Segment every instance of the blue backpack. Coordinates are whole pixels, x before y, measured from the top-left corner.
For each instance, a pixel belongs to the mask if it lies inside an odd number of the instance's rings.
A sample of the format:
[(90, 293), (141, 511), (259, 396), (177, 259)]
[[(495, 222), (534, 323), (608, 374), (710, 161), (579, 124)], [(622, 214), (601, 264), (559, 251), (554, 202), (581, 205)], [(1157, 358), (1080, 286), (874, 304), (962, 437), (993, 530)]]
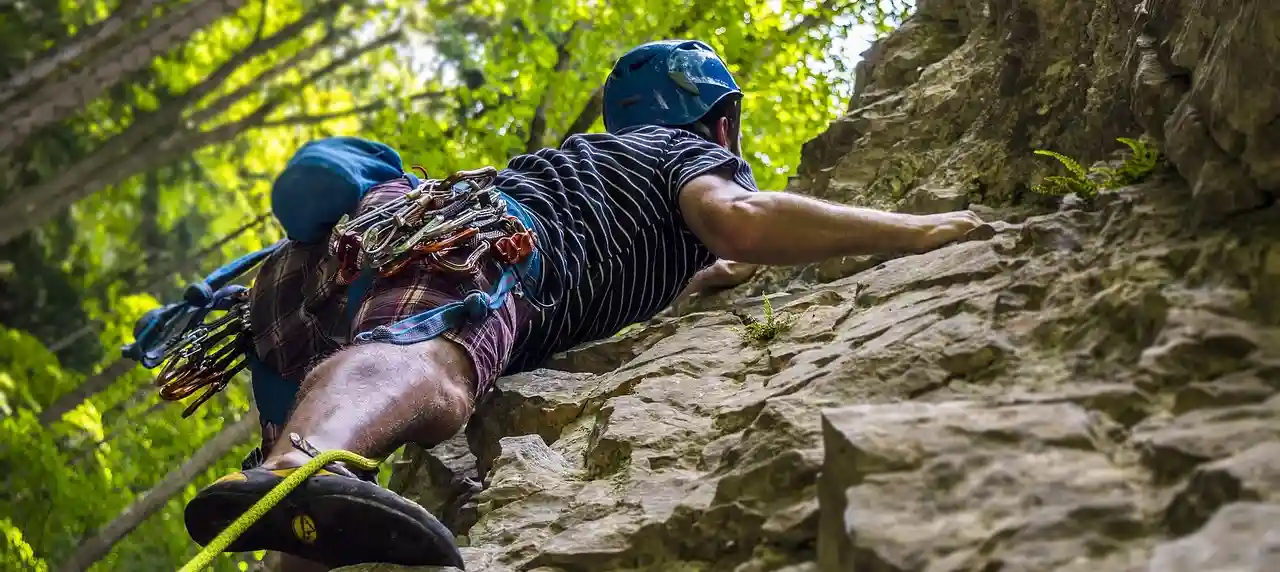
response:
[[(540, 257), (532, 245), (533, 220), (518, 203), (492, 188), (493, 170), (479, 183), (458, 174), (442, 181), (424, 181), (404, 170), (399, 154), (387, 145), (354, 137), (334, 137), (308, 142), (295, 153), (273, 184), (270, 199), (273, 213), (283, 227), (288, 238), (229, 262), (185, 289), (182, 300), (151, 310), (135, 323), (134, 342), (122, 348), (122, 354), (149, 369), (165, 365), (156, 380), (162, 399), (176, 401), (208, 388), (184, 409), (184, 418), (227, 385), (238, 372), (248, 368), (252, 378), (253, 396), (262, 421), (283, 425), (294, 401), (301, 380), (287, 380), (257, 358), (249, 330), (249, 287), (232, 283), (291, 241), (314, 244), (335, 237), (335, 227), (350, 217), (365, 194), (378, 184), (404, 177), (420, 192), (424, 184), (447, 197), (472, 196), (482, 192), (500, 198), (505, 207), (503, 222), (514, 234), (498, 240), (510, 240), (524, 229), (522, 250), (499, 259), (505, 268), (492, 293), (473, 291), (462, 301), (439, 307), (353, 337), (353, 343), (376, 342), (410, 344), (428, 340), (499, 308), (514, 289), (536, 290), (529, 280), (541, 276)], [(365, 260), (347, 288), (349, 318), (379, 269)], [(498, 245), (514, 248), (514, 242)]]

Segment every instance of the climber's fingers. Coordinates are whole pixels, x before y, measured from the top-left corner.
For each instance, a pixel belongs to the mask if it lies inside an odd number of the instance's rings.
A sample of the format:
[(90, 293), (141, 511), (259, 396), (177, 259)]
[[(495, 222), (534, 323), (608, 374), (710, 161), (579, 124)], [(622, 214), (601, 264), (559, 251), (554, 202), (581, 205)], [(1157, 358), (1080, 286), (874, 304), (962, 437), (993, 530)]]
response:
[(984, 223), (968, 231), (961, 240), (963, 242), (984, 240), (988, 240), (994, 237), (998, 232), (993, 224), (988, 223)]

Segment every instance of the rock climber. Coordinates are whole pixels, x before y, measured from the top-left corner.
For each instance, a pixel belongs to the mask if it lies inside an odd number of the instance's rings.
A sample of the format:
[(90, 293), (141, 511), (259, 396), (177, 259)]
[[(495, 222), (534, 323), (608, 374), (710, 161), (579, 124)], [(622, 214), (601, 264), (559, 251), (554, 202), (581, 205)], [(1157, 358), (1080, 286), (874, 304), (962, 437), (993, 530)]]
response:
[[(746, 281), (757, 265), (798, 265), (846, 255), (927, 251), (961, 239), (984, 222), (970, 211), (925, 215), (900, 214), (841, 205), (783, 192), (759, 192), (739, 148), (742, 92), (722, 60), (709, 45), (696, 41), (657, 41), (634, 48), (617, 61), (604, 88), (605, 133), (571, 136), (561, 147), (518, 156), (499, 172), (494, 184), (532, 224), (541, 266), (538, 285), (529, 295), (509, 296), (437, 337), (418, 343), (378, 343), (379, 328), (432, 308), (461, 301), (469, 291), (489, 291), (501, 277), (494, 268), (460, 279), (419, 261), (388, 277), (374, 279), (360, 297), (332, 284), (327, 245), (289, 241), (263, 261), (249, 300), (252, 341), (261, 362), (302, 385), (282, 426), (264, 424), (262, 457), (256, 465), (223, 477), (200, 492), (186, 507), (186, 524), (193, 539), (204, 545), (292, 472), (322, 451), (339, 449), (381, 459), (409, 441), (430, 447), (458, 434), (499, 375), (536, 368), (550, 355), (653, 317), (678, 297)], [(461, 566), (461, 557), (450, 532), (420, 506), (376, 484), (372, 474), (336, 462), (305, 481), (233, 543), (229, 551), (270, 550), (293, 555), (290, 566), (335, 566), (364, 562)], [(364, 214), (414, 189), (406, 176), (376, 185), (360, 199), (354, 216)], [(371, 332), (368, 343), (336, 343), (354, 332)]]

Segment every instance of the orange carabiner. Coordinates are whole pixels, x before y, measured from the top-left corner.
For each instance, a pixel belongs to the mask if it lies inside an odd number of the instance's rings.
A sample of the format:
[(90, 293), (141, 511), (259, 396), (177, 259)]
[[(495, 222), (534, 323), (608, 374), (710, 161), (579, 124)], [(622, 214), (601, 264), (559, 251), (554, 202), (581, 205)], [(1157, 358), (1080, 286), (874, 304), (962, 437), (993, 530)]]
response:
[(500, 239), (495, 244), (495, 257), (501, 262), (507, 264), (516, 264), (522, 262), (530, 256), (534, 249), (534, 234), (529, 231), (522, 231)]
[(359, 272), (359, 253), (361, 249), (361, 240), (358, 236), (351, 234), (343, 234), (338, 240), (335, 256), (338, 262), (338, 268), (334, 280), (338, 285), (347, 285), (354, 281)]

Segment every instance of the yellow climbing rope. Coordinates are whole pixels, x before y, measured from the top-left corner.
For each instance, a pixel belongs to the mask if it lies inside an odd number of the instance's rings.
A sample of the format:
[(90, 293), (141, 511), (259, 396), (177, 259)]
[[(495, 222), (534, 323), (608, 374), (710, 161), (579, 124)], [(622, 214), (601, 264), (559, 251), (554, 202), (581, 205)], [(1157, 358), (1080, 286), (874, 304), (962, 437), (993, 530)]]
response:
[(289, 493), (305, 480), (317, 472), (326, 465), (338, 461), (349, 463), (363, 470), (375, 470), (380, 463), (346, 450), (330, 450), (320, 454), (296, 470), (270, 491), (212, 540), (198, 554), (179, 570), (179, 572), (195, 572), (206, 567), (234, 541)]

